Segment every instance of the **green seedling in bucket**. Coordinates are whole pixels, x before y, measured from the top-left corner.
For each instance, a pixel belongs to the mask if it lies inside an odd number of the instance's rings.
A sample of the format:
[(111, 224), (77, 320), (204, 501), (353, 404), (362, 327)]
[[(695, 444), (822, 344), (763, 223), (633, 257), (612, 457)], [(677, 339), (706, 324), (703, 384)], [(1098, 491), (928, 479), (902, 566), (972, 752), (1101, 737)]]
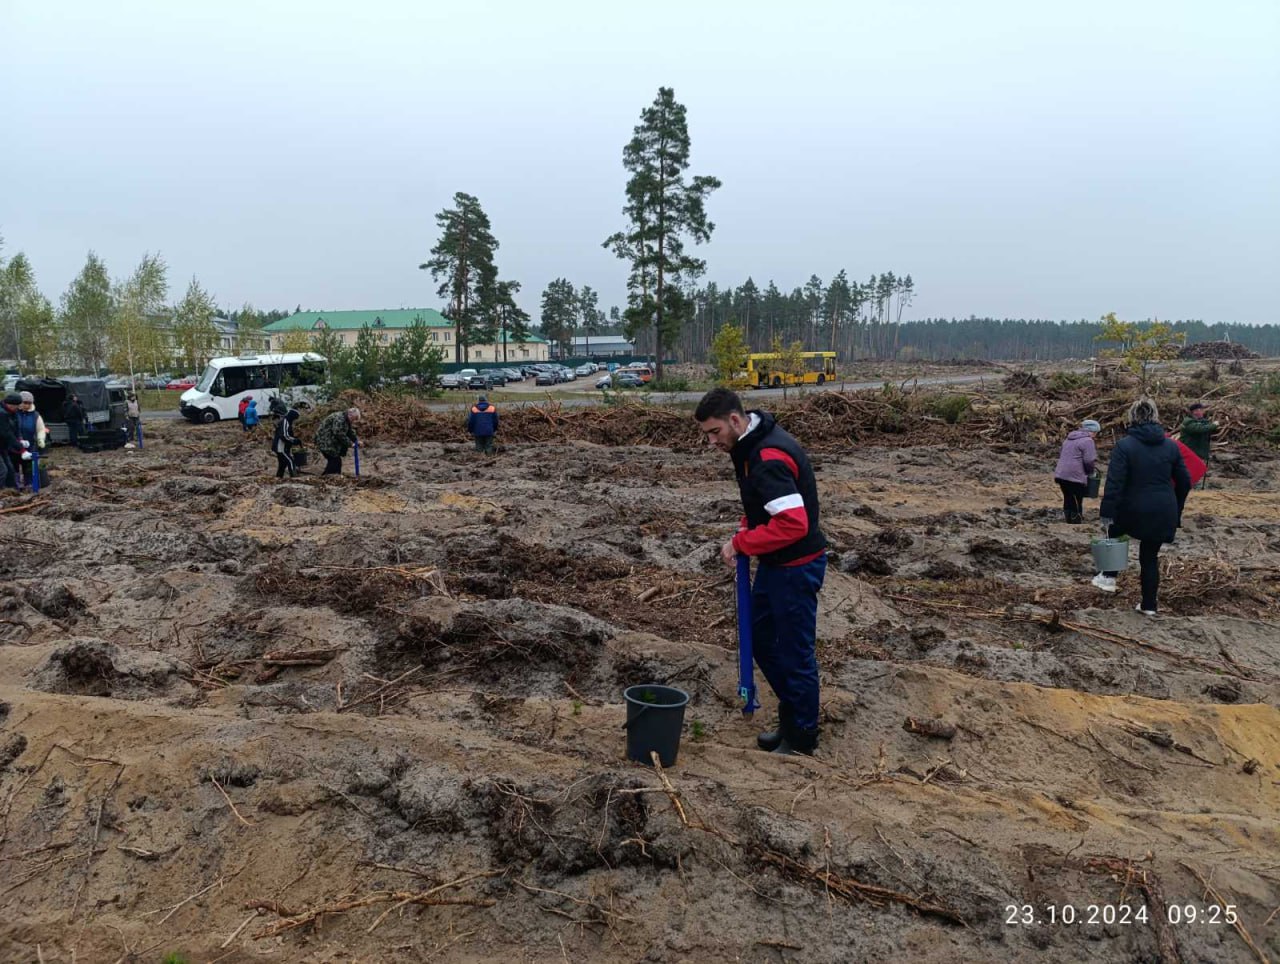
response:
[(1114, 542), (1123, 542), (1128, 543), (1131, 538), (1127, 535), (1122, 535), (1109, 540), (1106, 536), (1096, 536), (1091, 539), (1091, 544), (1096, 544), (1109, 541)]

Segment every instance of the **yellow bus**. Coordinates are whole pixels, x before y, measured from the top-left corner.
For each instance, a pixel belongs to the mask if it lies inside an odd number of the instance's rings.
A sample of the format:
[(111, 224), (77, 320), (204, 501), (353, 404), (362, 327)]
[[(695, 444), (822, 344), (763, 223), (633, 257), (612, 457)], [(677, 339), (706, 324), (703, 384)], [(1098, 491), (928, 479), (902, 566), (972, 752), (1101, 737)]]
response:
[(777, 370), (781, 364), (782, 355), (775, 353), (755, 353), (748, 355), (739, 374), (739, 380), (752, 388), (779, 387), (784, 385), (813, 384), (822, 385), (836, 377), (836, 352), (828, 351), (800, 352), (805, 368), (803, 374), (791, 374)]

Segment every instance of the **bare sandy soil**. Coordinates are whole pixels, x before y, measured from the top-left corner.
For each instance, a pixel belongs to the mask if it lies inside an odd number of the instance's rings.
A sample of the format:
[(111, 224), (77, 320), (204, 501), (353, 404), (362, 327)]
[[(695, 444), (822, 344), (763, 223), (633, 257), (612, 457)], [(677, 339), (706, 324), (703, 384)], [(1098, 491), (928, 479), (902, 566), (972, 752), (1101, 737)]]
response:
[[(275, 481), (264, 438), (246, 443), (234, 426), (156, 425), (145, 451), (52, 455), (57, 484), (37, 498), (0, 501), (4, 581), (0, 588), (0, 961), (156, 961), (174, 951), (193, 961), (958, 961), (1240, 961), (1280, 959), (1280, 537), (1279, 462), (1254, 455), (1227, 463), (1191, 500), (1177, 545), (1168, 549), (1161, 617), (1135, 614), (1136, 572), (1113, 598), (1089, 588), (1088, 528), (1061, 523), (1050, 445), (866, 447), (816, 457), (832, 561), (819, 615), (824, 737), (817, 757), (777, 759), (752, 748), (772, 706), (749, 721), (738, 712), (731, 587), (715, 553), (739, 515), (728, 459), (702, 450), (508, 442), (498, 459), (481, 460), (462, 443), (367, 444), (363, 479)], [(666, 681), (692, 693), (678, 765), (662, 774), (624, 761), (623, 686)], [(908, 720), (949, 723), (950, 739), (913, 732)]]

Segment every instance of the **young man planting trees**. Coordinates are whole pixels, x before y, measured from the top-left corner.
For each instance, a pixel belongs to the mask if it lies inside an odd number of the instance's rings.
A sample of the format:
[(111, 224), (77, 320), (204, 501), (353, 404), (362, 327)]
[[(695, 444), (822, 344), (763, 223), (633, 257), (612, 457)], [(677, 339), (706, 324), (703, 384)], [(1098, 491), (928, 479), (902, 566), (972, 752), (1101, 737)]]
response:
[(815, 479), (808, 458), (796, 439), (776, 425), (773, 415), (757, 411), (746, 412), (737, 394), (722, 387), (706, 393), (694, 414), (708, 443), (731, 456), (745, 513), (738, 531), (721, 549), (722, 560), (732, 569), (739, 554), (757, 557), (758, 565), (751, 592), (754, 659), (780, 702), (778, 731), (759, 735), (758, 744), (764, 750), (785, 754), (812, 753), (818, 743), (819, 679), (816, 657), (817, 594), (823, 583), (826, 566), (826, 541), (819, 526), (819, 506)]

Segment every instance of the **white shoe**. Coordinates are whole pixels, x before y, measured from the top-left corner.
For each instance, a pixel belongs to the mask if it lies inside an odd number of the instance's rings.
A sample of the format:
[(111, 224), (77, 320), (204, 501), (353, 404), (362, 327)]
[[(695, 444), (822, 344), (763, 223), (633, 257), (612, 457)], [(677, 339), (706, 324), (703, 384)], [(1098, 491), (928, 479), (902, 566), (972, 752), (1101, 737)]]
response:
[(1116, 577), (1107, 577), (1100, 573), (1092, 579), (1092, 585), (1102, 591), (1112, 593), (1117, 592)]
[(1151, 610), (1145, 610), (1140, 603), (1135, 606), (1136, 611), (1148, 617), (1154, 617), (1157, 615), (1157, 611)]

